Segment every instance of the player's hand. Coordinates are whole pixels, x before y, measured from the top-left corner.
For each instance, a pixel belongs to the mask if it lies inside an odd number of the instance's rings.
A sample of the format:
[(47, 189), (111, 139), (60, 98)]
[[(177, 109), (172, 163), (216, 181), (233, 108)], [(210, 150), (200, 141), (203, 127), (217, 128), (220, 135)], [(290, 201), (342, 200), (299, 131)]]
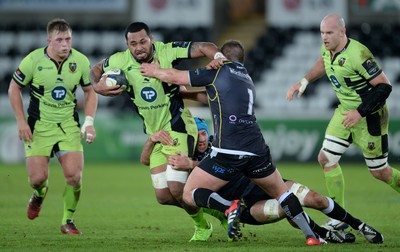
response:
[(158, 58), (154, 58), (154, 59), (153, 63), (142, 63), (141, 66), (141, 70), (140, 70), (142, 75), (150, 77), (155, 77), (156, 75), (156, 71), (160, 69), (160, 65), (157, 59)]
[(158, 142), (164, 145), (173, 145), (174, 143), (173, 139), (172, 138), (169, 133), (169, 132), (162, 130), (159, 131), (155, 133), (150, 136), (150, 140), (154, 143), (158, 143)]
[(342, 121), (342, 125), (346, 128), (350, 128), (355, 126), (362, 118), (362, 117), (358, 111), (356, 110), (351, 110), (343, 113), (344, 117), (344, 118)]
[(19, 139), (25, 142), (31, 142), (32, 138), (32, 133), (30, 128), (27, 122), (24, 120), (25, 121), (18, 122), (17, 126), (18, 128), (18, 133)]
[(120, 85), (111, 86), (107, 86), (106, 83), (106, 81), (107, 75), (103, 75), (100, 79), (98, 83), (92, 85), (95, 92), (104, 96), (116, 96), (121, 94), (124, 90)]
[(81, 137), (84, 138), (86, 137), (86, 144), (90, 144), (95, 141), (96, 137), (96, 134), (95, 129), (93, 123), (94, 119), (92, 118), (94, 117), (86, 116), (85, 121), (82, 126), (81, 129)]
[(206, 65), (206, 69), (210, 70), (213, 69), (218, 69), (224, 65), (224, 61), (228, 60), (225, 58), (218, 58), (213, 60), (210, 63)]
[(299, 91), (300, 86), (301, 86), (300, 82), (296, 82), (288, 91), (287, 94), (287, 100), (290, 101), (292, 100), (295, 93), (296, 92), (298, 92), (297, 97), (301, 97), (303, 93)]
[(172, 168), (176, 170), (180, 170), (184, 171), (185, 170), (189, 170), (193, 169), (193, 160), (190, 158), (185, 154), (179, 151), (178, 150), (177, 155), (175, 155), (169, 156), (168, 161), (168, 162), (172, 167)]

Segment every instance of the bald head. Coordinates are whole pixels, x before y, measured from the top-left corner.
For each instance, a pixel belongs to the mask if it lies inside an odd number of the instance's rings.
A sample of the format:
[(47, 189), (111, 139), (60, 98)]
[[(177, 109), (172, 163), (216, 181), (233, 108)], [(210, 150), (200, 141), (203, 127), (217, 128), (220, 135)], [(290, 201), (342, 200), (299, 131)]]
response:
[(325, 16), (321, 22), (321, 26), (324, 23), (329, 23), (331, 25), (337, 25), (338, 28), (345, 28), (345, 24), (344, 19), (340, 16), (336, 14), (330, 14), (326, 16)]

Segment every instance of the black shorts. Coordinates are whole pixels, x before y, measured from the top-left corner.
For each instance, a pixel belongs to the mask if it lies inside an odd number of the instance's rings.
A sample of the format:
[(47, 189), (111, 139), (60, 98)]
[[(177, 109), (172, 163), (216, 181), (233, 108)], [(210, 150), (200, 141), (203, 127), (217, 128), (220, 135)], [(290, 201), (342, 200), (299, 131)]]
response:
[(198, 165), (199, 167), (208, 173), (216, 177), (226, 181), (230, 181), (238, 172), (243, 173), (246, 177), (251, 178), (261, 178), (266, 177), (272, 174), (276, 169), (276, 168), (271, 159), (269, 150), (262, 156), (251, 156), (235, 155), (219, 153), (213, 157), (209, 153)]

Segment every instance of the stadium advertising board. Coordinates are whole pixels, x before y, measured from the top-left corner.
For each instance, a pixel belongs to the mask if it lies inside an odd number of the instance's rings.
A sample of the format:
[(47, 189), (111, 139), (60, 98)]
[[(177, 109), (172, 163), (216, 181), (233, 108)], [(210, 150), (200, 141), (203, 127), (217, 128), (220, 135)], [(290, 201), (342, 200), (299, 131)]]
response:
[(64, 12), (87, 11), (94, 12), (98, 11), (117, 12), (121, 12), (125, 11), (128, 6), (128, 0), (0, 0), (0, 12), (20, 12), (22, 11), (27, 13), (32, 12), (39, 12), (43, 13), (45, 11), (60, 11)]
[(212, 26), (214, 22), (214, 4), (212, 0), (200, 0), (202, 1), (194, 0), (152, 0), (148, 1), (135, 1), (132, 16), (136, 19), (147, 23), (151, 27), (197, 27), (201, 26), (206, 27)]
[[(85, 156), (85, 160), (89, 162), (104, 161), (139, 161), (142, 147), (147, 138), (143, 131), (142, 121), (135, 116), (129, 115), (115, 116), (101, 112), (97, 114), (95, 123), (97, 138), (93, 144), (89, 145), (84, 144)], [(325, 128), (329, 122), (326, 120), (259, 120), (260, 125), (265, 138), (271, 149), (271, 153), (274, 161), (313, 162), (317, 162), (317, 156), (323, 140)], [(18, 139), (16, 122), (12, 116), (7, 118), (0, 118), (0, 163), (12, 163), (23, 162), (24, 158), (24, 152), (22, 142)], [(399, 163), (400, 157), (400, 120), (391, 120), (389, 142), (390, 147), (389, 160), (393, 163)], [(350, 147), (341, 160), (350, 161), (364, 162), (362, 155), (356, 147)], [(208, 125), (212, 126), (209, 120)]]
[(317, 27), (324, 16), (330, 13), (337, 13), (344, 17), (347, 21), (347, 0), (300, 0), (296, 1), (290, 0), (274, 0), (272, 1), (267, 1), (267, 23), (276, 27)]

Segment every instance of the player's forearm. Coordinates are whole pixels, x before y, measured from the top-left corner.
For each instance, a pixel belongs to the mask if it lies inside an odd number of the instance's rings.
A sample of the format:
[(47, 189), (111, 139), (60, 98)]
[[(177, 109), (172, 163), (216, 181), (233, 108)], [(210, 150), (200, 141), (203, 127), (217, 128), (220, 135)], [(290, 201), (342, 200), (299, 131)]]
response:
[(154, 145), (155, 143), (151, 141), (151, 140), (150, 136), (145, 143), (143, 147), (141, 155), (140, 160), (141, 163), (147, 166), (150, 165), (150, 155), (154, 147)]
[(17, 123), (24, 121), (26, 121), (26, 119), (23, 108), (23, 103), (21, 93), (19, 88), (15, 86), (18, 84), (16, 84), (10, 83), (10, 86), (8, 92), (9, 99), (16, 118)]
[(89, 79), (90, 77), (90, 82), (94, 85), (99, 81), (103, 73), (102, 65), (102, 61), (97, 63), (91, 68)]
[[(84, 104), (84, 108), (85, 114), (86, 116), (90, 116), (94, 118), (97, 110), (98, 99), (96, 94), (91, 86), (89, 86), (88, 88), (87, 86), (87, 91), (84, 91), (84, 95), (85, 99)], [(89, 89), (91, 90), (88, 90)]]
[(197, 101), (203, 104), (208, 105), (208, 98), (205, 90), (187, 90), (185, 91), (181, 91), (181, 96), (182, 94), (183, 99), (187, 99)]
[(325, 69), (322, 57), (320, 57), (316, 62), (308, 73), (304, 77), (307, 81), (312, 82), (318, 79), (324, 75), (325, 73)]
[(191, 51), (191, 58), (196, 58), (204, 56), (210, 58), (210, 59), (214, 59), (214, 55), (219, 51), (217, 46), (213, 43), (209, 42), (192, 42)]
[(154, 72), (153, 77), (157, 78), (163, 81), (168, 83), (172, 83), (180, 85), (188, 85), (189, 83), (188, 71), (183, 71), (174, 69), (170, 68), (172, 69), (159, 69), (155, 71)]

